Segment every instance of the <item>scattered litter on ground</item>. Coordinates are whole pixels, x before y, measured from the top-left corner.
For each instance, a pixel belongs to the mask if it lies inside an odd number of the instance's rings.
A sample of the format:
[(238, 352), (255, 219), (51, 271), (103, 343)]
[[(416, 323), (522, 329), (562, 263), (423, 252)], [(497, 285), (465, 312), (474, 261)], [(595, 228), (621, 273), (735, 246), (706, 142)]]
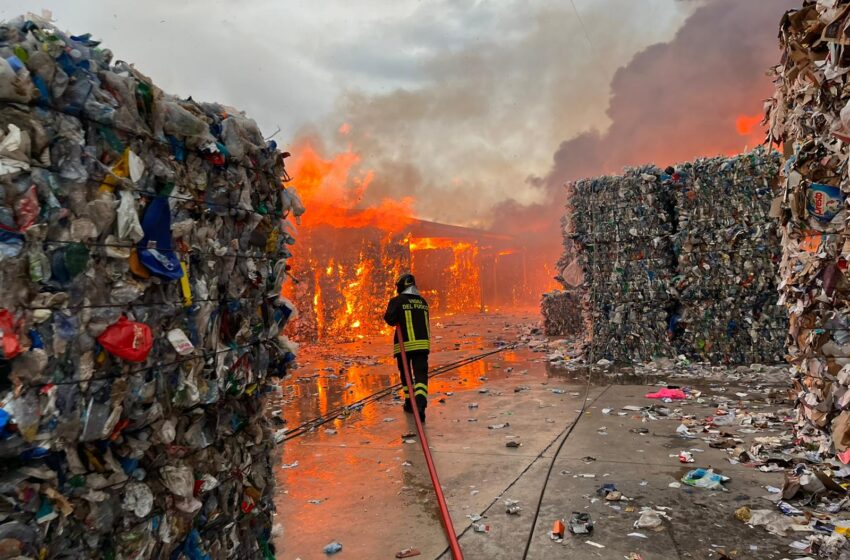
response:
[(713, 490), (727, 490), (721, 485), (730, 480), (729, 477), (714, 473), (712, 469), (706, 469), (700, 468), (689, 471), (681, 480), (684, 484), (695, 487)]
[(517, 515), (521, 512), (521, 508), (518, 501), (509, 499), (505, 500), (504, 504), (506, 507), (506, 513), (513, 515)]
[(593, 530), (594, 525), (590, 514), (583, 512), (573, 512), (571, 515), (568, 526), (570, 532), (575, 535), (586, 534), (590, 534)]
[(335, 541), (326, 545), (323, 550), (325, 554), (330, 555), (336, 554), (341, 551), (343, 547), (341, 543)]

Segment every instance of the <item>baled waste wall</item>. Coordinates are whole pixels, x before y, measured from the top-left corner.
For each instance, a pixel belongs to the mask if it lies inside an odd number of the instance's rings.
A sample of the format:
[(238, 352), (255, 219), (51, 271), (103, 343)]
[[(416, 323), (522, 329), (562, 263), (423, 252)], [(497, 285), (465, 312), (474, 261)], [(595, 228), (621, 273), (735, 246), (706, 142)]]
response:
[(112, 60), (112, 54), (87, 35), (69, 36), (44, 19), (29, 16), (0, 24), (0, 388), (0, 450), (3, 500), (0, 534), (7, 548), (27, 557), (100, 558), (272, 558), (273, 435), (263, 403), (273, 377), (285, 374), (294, 350), (281, 330), (295, 309), (279, 295), (294, 238), (286, 217), (304, 211), (295, 193), (282, 187), (283, 155), (263, 137), (255, 122), (233, 108), (171, 97), (128, 63)]
[(591, 329), (590, 357), (628, 363), (681, 355), (696, 360), (730, 364), (773, 363), (783, 360), (786, 323), (783, 310), (776, 305), (777, 271), (780, 247), (775, 221), (770, 218), (773, 189), (780, 162), (780, 154), (760, 148), (740, 156), (701, 159), (663, 170), (651, 165), (626, 169), (623, 175), (582, 180), (568, 185), (567, 252), (561, 263), (572, 262), (572, 276), (578, 277), (588, 302), (586, 309)]

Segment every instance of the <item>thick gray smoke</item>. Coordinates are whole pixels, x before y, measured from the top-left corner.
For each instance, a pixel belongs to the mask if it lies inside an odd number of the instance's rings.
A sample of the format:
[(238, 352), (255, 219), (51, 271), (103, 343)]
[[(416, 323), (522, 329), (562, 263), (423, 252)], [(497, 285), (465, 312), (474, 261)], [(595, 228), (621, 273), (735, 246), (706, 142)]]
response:
[[(529, 176), (543, 173), (562, 138), (606, 126), (609, 85), (616, 69), (640, 50), (655, 42), (669, 40), (696, 6), (670, 0), (575, 0), (580, 20), (569, 2), (550, 0), (531, 3), (515, 0), (500, 2), (478, 2), (474, 5), (445, 1), (423, 4), (410, 16), (411, 25), (398, 44), (395, 32), (388, 39), (387, 48), (421, 52), (408, 72), (417, 79), (401, 87), (377, 94), (355, 89), (343, 95), (329, 121), (317, 124), (333, 149), (350, 148), (362, 157), (362, 167), (374, 170), (374, 180), (362, 202), (371, 205), (383, 198), (413, 197), (415, 213), (424, 218), (465, 225), (491, 225), (495, 206), (508, 199), (525, 206), (545, 201), (546, 193), (528, 183)], [(336, 132), (346, 122), (345, 136)]]
[(762, 128), (756, 124), (747, 135), (739, 127), (739, 117), (752, 121), (754, 116), (763, 113), (763, 102), (773, 91), (767, 70), (779, 61), (777, 35), (779, 22), (785, 11), (799, 5), (796, 0), (710, 0), (692, 14), (671, 41), (650, 46), (635, 56), (629, 64), (617, 71), (612, 81), (608, 114), (611, 124), (605, 131), (591, 130), (564, 141), (557, 150), (549, 173), (528, 180), (544, 194), (545, 203), (530, 206), (511, 201), (501, 204), (497, 211), (498, 222), (530, 225), (515, 232), (530, 239), (558, 239), (557, 228), (565, 199), (564, 182), (586, 177), (620, 172), (624, 166), (652, 162), (662, 166), (703, 156), (737, 153), (762, 141)]

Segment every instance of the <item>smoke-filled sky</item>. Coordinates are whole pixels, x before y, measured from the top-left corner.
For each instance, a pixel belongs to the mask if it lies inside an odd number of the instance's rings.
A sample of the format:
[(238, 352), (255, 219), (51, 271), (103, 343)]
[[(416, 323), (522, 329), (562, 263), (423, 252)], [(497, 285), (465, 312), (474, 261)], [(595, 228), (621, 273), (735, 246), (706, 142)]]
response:
[[(619, 170), (624, 164), (651, 161), (664, 164), (701, 155), (736, 152), (759, 137), (759, 130), (745, 138), (736, 129), (736, 117), (758, 115), (772, 88), (764, 70), (778, 61), (776, 34), (781, 15), (801, 0), (573, 0), (424, 1), (406, 0), (147, 0), (139, 3), (108, 0), (43, 0), (40, 6), (51, 10), (59, 26), (74, 33), (90, 32), (121, 59), (132, 62), (167, 92), (234, 105), (254, 118), (285, 147), (308, 136), (330, 153), (350, 148), (361, 156), (360, 168), (375, 172), (363, 203), (412, 195), (418, 216), (451, 223), (491, 226), (512, 231), (533, 230), (557, 244), (557, 219), (562, 210), (564, 180)], [(35, 4), (0, 0), (0, 19), (9, 19)]]

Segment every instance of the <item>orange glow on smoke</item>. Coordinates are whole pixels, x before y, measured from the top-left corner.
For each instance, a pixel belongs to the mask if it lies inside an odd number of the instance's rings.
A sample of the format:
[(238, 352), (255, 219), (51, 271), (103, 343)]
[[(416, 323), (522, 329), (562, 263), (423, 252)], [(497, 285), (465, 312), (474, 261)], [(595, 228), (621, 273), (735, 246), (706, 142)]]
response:
[(738, 116), (736, 120), (736, 129), (739, 135), (744, 136), (749, 136), (759, 131), (755, 128), (760, 125), (764, 118), (762, 114), (752, 115), (753, 116), (743, 115)]

